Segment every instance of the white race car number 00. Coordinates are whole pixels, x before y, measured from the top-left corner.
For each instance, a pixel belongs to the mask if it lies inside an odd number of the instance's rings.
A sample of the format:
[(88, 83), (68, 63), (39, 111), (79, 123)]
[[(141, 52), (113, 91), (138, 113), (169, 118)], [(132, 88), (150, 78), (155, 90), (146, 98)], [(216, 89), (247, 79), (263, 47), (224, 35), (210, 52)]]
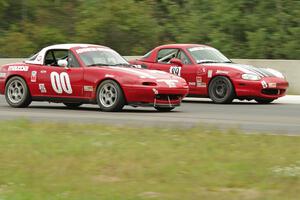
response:
[(181, 67), (175, 66), (171, 66), (170, 69), (170, 73), (175, 74), (173, 75), (181, 76)]
[(68, 94), (72, 94), (72, 89), (69, 76), (66, 72), (63, 72), (59, 74), (56, 72), (52, 72), (50, 75), (51, 80), (51, 84), (53, 89), (56, 93), (61, 94), (64, 92)]

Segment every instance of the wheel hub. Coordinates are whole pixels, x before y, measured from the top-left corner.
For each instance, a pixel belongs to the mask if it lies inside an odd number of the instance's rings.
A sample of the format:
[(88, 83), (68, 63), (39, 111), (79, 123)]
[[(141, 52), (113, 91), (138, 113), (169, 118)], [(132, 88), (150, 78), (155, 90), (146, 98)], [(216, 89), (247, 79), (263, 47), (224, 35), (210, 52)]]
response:
[(102, 87), (99, 94), (99, 98), (101, 103), (104, 107), (111, 107), (116, 102), (117, 98), (117, 91), (116, 87), (112, 84), (110, 83), (108, 83)]

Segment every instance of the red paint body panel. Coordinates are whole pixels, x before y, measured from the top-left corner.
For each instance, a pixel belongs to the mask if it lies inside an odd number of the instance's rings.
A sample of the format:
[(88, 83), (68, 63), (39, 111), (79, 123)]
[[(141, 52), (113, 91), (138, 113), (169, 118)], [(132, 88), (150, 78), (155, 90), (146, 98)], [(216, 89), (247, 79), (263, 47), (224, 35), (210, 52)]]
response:
[[(284, 78), (273, 76), (262, 77), (262, 79), (257, 81), (247, 80), (242, 79), (242, 74), (250, 68), (255, 71), (261, 69), (252, 67), (253, 66), (240, 65), (233, 63), (227, 63), (197, 64), (196, 60), (192, 56), (188, 49), (195, 47), (204, 47), (213, 48), (205, 45), (191, 44), (171, 44), (157, 47), (140, 59), (129, 61), (133, 64), (140, 65), (145, 68), (153, 70), (160, 70), (170, 72), (171, 68), (175, 64), (165, 63), (161, 63), (157, 61), (159, 51), (165, 49), (177, 49), (185, 53), (190, 62), (189, 64), (184, 64), (181, 66), (181, 72), (180, 76), (186, 80), (189, 87), (189, 96), (209, 97), (208, 92), (209, 83), (215, 76), (225, 76), (230, 79), (235, 89), (236, 98), (241, 99), (247, 99), (249, 100), (257, 98), (272, 99), (276, 99), (285, 95), (289, 84)], [(268, 86), (267, 88), (263, 88), (262, 84), (263, 80)], [(273, 90), (279, 90), (275, 95)], [(268, 87), (270, 83), (273, 87)]]
[[(156, 100), (158, 106), (168, 106), (172, 103), (172, 106), (179, 106), (182, 98), (184, 98), (188, 93), (189, 89), (184, 79), (170, 74), (151, 70), (119, 66), (102, 66), (88, 67), (84, 65), (77, 53), (76, 50), (83, 48), (95, 47), (108, 48), (101, 46), (93, 45), (85, 47), (81, 47), (74, 45), (74, 47), (65, 48), (73, 53), (81, 66), (77, 68), (71, 68), (57, 67), (34, 63), (40, 62), (44, 55), (40, 55), (31, 63), (18, 63), (5, 65), (0, 68), (0, 94), (5, 94), (5, 85), (8, 79), (13, 76), (20, 76), (25, 80), (29, 88), (31, 96), (35, 99), (42, 98), (47, 101), (53, 101), (50, 99), (55, 98), (55, 102), (65, 102), (66, 99), (74, 99), (77, 101), (96, 103), (96, 94), (97, 88), (102, 81), (109, 79), (115, 80), (119, 84), (122, 89), (128, 105), (153, 105)], [(64, 74), (70, 79), (71, 92), (65, 92), (67, 88), (60, 93), (55, 90), (51, 77), (54, 73), (60, 75)], [(156, 92), (160, 95), (177, 95), (179, 99), (167, 101), (161, 100), (157, 97)], [(40, 83), (44, 86), (46, 91), (42, 91)], [(39, 53), (45, 53), (47, 50), (43, 50)], [(171, 85), (168, 81), (169, 80), (173, 81)], [(36, 73), (36, 77), (32, 75)]]

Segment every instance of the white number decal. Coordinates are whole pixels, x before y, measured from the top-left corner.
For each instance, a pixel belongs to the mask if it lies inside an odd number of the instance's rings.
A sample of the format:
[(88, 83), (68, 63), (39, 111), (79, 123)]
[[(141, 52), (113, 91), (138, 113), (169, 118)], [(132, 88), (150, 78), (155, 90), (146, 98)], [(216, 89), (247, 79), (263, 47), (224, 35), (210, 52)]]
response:
[(171, 66), (170, 69), (170, 73), (175, 74), (173, 75), (181, 76), (181, 67), (175, 66)]
[(53, 89), (56, 93), (61, 94), (64, 92), (68, 94), (72, 94), (72, 89), (69, 76), (66, 72), (61, 72), (63, 73), (59, 74), (56, 72), (52, 72), (50, 75), (51, 82), (52, 86)]

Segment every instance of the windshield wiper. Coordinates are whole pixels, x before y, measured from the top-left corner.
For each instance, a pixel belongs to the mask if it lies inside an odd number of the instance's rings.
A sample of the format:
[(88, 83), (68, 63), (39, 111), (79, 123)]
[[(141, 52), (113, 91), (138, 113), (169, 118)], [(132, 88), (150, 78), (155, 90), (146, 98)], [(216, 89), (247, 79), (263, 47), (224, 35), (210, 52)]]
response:
[(201, 60), (203, 61), (198, 61), (197, 64), (211, 63), (219, 63), (219, 61), (207, 60)]
[(103, 63), (93, 63), (95, 64), (86, 65), (89, 66), (111, 66), (111, 65)]
[(113, 66), (131, 66), (131, 64), (125, 63), (118, 63), (116, 64), (111, 65)]

